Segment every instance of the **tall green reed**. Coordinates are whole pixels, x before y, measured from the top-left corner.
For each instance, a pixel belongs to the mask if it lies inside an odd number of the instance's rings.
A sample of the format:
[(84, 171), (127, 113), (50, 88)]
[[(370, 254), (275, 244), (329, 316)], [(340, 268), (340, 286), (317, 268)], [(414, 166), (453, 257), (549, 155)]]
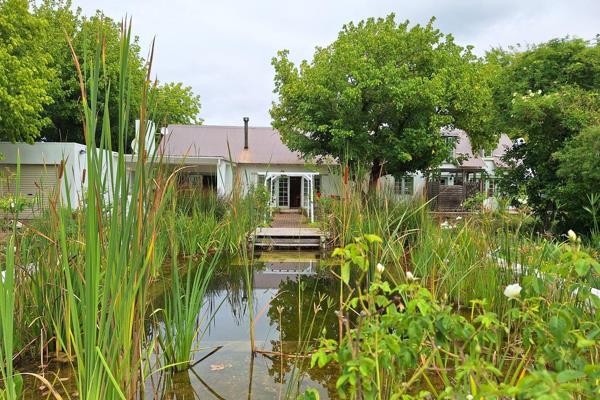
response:
[[(64, 340), (71, 345), (76, 358), (77, 381), (80, 397), (84, 399), (134, 398), (144, 379), (142, 375), (144, 326), (147, 290), (151, 279), (151, 271), (156, 261), (154, 257), (158, 222), (163, 208), (162, 199), (171, 179), (159, 176), (156, 168), (145, 148), (148, 114), (145, 106), (150, 82), (150, 64), (143, 89), (137, 155), (131, 173), (128, 168), (125, 154), (128, 136), (131, 90), (128, 64), (131, 44), (131, 25), (123, 21), (122, 26), (119, 73), (117, 85), (119, 104), (117, 119), (118, 138), (116, 160), (112, 152), (108, 95), (112, 85), (105, 76), (103, 31), (99, 32), (94, 54), (90, 58), (86, 55), (82, 68), (76, 54), (72, 51), (80, 80), (86, 145), (87, 189), (85, 193), (81, 224), (83, 242), (74, 243), (69, 240), (66, 229), (69, 225), (67, 213), (59, 213), (59, 259), (66, 287), (64, 287), (65, 305), (70, 321)], [(101, 86), (105, 88), (103, 106), (99, 101)], [(96, 145), (95, 132), (101, 132), (100, 147)], [(72, 263), (71, 254), (77, 253), (75, 260), (82, 262), (82, 266)], [(60, 204), (68, 208), (70, 204)]]
[(158, 335), (165, 364), (164, 368), (173, 369), (177, 371), (184, 371), (191, 367), (191, 362), (194, 352), (199, 348), (194, 348), (194, 344), (199, 345), (205, 332), (216, 310), (210, 311), (207, 306), (207, 292), (216, 267), (220, 260), (220, 250), (211, 255), (206, 252), (201, 258), (197, 266), (189, 259), (184, 279), (180, 277), (181, 271), (177, 262), (179, 254), (176, 243), (172, 248), (170, 288), (165, 288), (166, 296), (164, 309), (162, 313), (163, 317), (163, 326)]
[[(5, 268), (0, 277), (0, 372), (5, 389), (0, 389), (0, 399), (12, 400), (19, 398), (23, 385), (23, 378), (19, 375), (15, 375), (13, 364), (14, 340), (14, 313), (15, 291), (15, 237), (16, 225), (14, 225), (7, 244), (5, 264)], [(19, 172), (19, 165), (17, 169)]]

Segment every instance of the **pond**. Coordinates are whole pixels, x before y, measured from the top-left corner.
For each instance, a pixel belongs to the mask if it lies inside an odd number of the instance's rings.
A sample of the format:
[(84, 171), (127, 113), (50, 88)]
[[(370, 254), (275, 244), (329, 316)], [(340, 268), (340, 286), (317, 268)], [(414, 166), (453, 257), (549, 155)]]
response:
[[(190, 399), (284, 399), (288, 393), (294, 398), (308, 387), (316, 388), (323, 399), (336, 398), (335, 384), (338, 374), (336, 367), (310, 369), (310, 358), (297, 355), (306, 351), (324, 331), (328, 337), (338, 337), (338, 319), (334, 312), (338, 308), (337, 297), (339, 282), (331, 273), (318, 254), (303, 252), (264, 252), (252, 262), (252, 299), (248, 297), (246, 266), (235, 260), (224, 263), (217, 268), (210, 287), (208, 303), (199, 318), (204, 318), (205, 331), (198, 345), (199, 349), (194, 356), (195, 362), (202, 360), (187, 371), (178, 373), (155, 373), (148, 378), (145, 385), (145, 398)], [(67, 365), (52, 363), (48, 369), (58, 373), (62, 380), (47, 378), (57, 386), (63, 386), (59, 392), (72, 394), (76, 393), (75, 382)], [(25, 397), (33, 399), (46, 391), (36, 387), (39, 383), (30, 382)], [(251, 351), (250, 300), (254, 317), (255, 356)], [(155, 309), (162, 307), (162, 295), (158, 294), (150, 308)], [(162, 327), (148, 324), (149, 335)], [(152, 364), (157, 359), (152, 355)]]

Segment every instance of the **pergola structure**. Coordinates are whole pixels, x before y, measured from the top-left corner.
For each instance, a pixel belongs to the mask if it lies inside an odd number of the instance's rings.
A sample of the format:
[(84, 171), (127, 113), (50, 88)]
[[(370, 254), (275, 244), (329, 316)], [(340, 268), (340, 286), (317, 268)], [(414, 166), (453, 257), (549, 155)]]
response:
[[(305, 209), (311, 222), (314, 222), (314, 178), (319, 175), (319, 173), (309, 172), (265, 172), (264, 187), (269, 189), (270, 199), (269, 203), (272, 208), (280, 205), (277, 203), (278, 195), (275, 191), (279, 188), (278, 184), (282, 178), (288, 179), (290, 177), (302, 177), (301, 200), (300, 208)], [(289, 201), (289, 185), (288, 187), (288, 203)]]

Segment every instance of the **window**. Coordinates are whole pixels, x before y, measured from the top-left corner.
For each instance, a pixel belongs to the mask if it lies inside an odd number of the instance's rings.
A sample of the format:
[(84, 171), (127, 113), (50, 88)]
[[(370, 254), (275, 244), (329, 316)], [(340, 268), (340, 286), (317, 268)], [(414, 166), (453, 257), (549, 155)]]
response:
[(488, 197), (494, 196), (496, 187), (496, 183), (494, 179), (488, 179)]
[(310, 200), (310, 182), (308, 179), (302, 178), (303, 192), (303, 207), (307, 208), (309, 204)]
[(288, 191), (289, 185), (289, 178), (286, 176), (282, 176), (279, 178), (278, 199), (278, 206), (283, 207), (288, 207), (289, 205), (289, 195)]
[(202, 175), (202, 187), (203, 189), (212, 190), (216, 189), (217, 185), (217, 179), (216, 175)]
[(395, 194), (400, 195), (413, 195), (414, 191), (414, 176), (404, 175), (406, 176), (401, 176), (395, 177), (394, 186), (394, 190)]
[(259, 174), (258, 173), (256, 183), (258, 188), (259, 187), (264, 186), (266, 177), (264, 174)]
[(314, 189), (315, 195), (321, 192), (321, 177), (316, 175), (315, 175), (313, 179), (314, 179)]
[(200, 188), (202, 185), (202, 174), (194, 172), (189, 172), (191, 173), (182, 173), (178, 175), (178, 183), (183, 186), (186, 186), (191, 188), (195, 187)]

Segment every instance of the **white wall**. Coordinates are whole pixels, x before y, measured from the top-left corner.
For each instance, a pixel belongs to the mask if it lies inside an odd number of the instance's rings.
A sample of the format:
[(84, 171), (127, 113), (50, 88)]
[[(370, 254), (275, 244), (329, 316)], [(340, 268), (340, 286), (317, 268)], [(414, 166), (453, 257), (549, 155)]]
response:
[[(413, 177), (413, 193), (412, 197), (418, 198), (426, 196), (425, 195), (426, 178), (422, 173), (418, 172), (416, 173), (406, 174)], [(380, 189), (386, 193), (391, 195), (395, 195), (394, 191), (396, 178), (392, 175), (385, 175), (380, 178)]]
[[(84, 193), (87, 187), (87, 165), (86, 146), (78, 143), (38, 142), (33, 144), (0, 142), (0, 152), (3, 156), (0, 165), (17, 165), (17, 153), (22, 167), (27, 169), (27, 165), (60, 166), (64, 161), (64, 170), (61, 179), (61, 198), (65, 205), (70, 200), (72, 207), (77, 208), (83, 198)], [(115, 165), (117, 157), (115, 152), (104, 152), (103, 174), (109, 174), (108, 158), (112, 158)], [(116, 164), (115, 166), (112, 179), (116, 173)]]

